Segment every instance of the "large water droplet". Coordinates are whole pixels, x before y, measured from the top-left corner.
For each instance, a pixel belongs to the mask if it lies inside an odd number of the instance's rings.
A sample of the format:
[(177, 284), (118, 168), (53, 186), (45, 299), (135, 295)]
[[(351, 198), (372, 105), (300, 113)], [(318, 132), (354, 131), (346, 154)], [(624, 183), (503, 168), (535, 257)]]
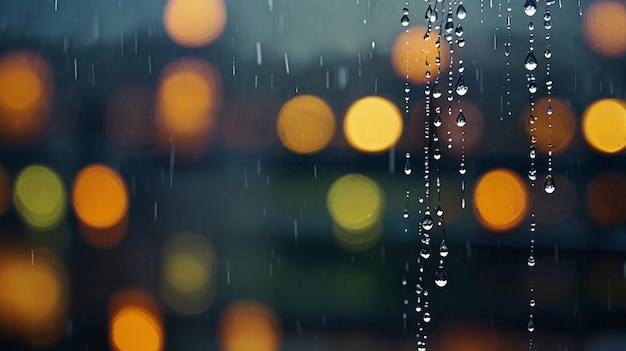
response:
[(537, 92), (537, 84), (533, 81), (532, 81), (528, 83), (528, 91), (533, 94)]
[(534, 144), (530, 146), (529, 156), (531, 159), (535, 159), (536, 157), (536, 148)]
[(447, 246), (446, 241), (445, 239), (442, 239), (440, 246), (440, 248), (439, 253), (441, 257), (447, 257), (449, 253), (449, 250)]
[(422, 288), (421, 284), (416, 284), (415, 291), (417, 295), (421, 295), (424, 291), (423, 286)]
[(465, 84), (463, 76), (461, 75), (458, 80), (456, 84), (456, 92), (459, 96), (463, 96), (467, 93), (468, 89), (468, 86)]
[(434, 225), (434, 223), (430, 214), (425, 214), (423, 219), (421, 223), (421, 225), (423, 229), (428, 231), (432, 229)]
[(549, 194), (553, 193), (555, 191), (556, 187), (552, 175), (547, 175), (544, 182), (544, 191)]
[(406, 27), (408, 26), (410, 21), (408, 16), (407, 15), (403, 15), (401, 19), (401, 24), (402, 26)]
[(440, 287), (442, 287), (446, 286), (448, 281), (447, 274), (445, 270), (442, 266), (439, 266), (435, 273), (435, 284)]
[(551, 50), (548, 48), (546, 48), (544, 52), (544, 57), (547, 59), (551, 58), (552, 54)]
[(459, 112), (458, 117), (457, 115), (456, 123), (458, 127), (463, 127), (466, 123), (466, 119), (463, 113), (464, 112)]
[(529, 51), (525, 59), (524, 64), (525, 68), (529, 71), (533, 71), (537, 66), (537, 61), (535, 56), (533, 52), (531, 51)]
[(467, 170), (464, 162), (461, 162), (459, 166), (458, 172), (462, 175), (466, 174), (466, 172)]
[(403, 15), (409, 15), (409, 9), (405, 7), (403, 9)]
[(409, 217), (409, 213), (408, 209), (404, 209), (403, 213), (403, 217), (404, 219), (408, 219)]
[(467, 14), (466, 10), (462, 4), (460, 4), (457, 9), (456, 14), (456, 15), (459, 20), (463, 20), (466, 16)]
[(529, 303), (530, 307), (535, 307), (536, 304), (534, 299), (531, 299)]
[(430, 246), (424, 246), (420, 251), (420, 256), (425, 259), (428, 259), (431, 255), (432, 252)]
[(529, 267), (534, 267), (536, 263), (535, 259), (533, 255), (530, 255), (528, 258), (527, 263)]
[(442, 205), (440, 201), (436, 207), (435, 212), (436, 210), (436, 215), (440, 217), (443, 216), (444, 212), (443, 206)]
[(461, 25), (459, 24), (458, 24), (455, 30), (455, 34), (458, 38), (459, 37), (463, 36), (464, 32), (464, 31)]
[(533, 332), (535, 328), (534, 329), (534, 324), (533, 317), (534, 316), (530, 315), (528, 323), (527, 328), (529, 332)]
[(440, 127), (442, 124), (442, 119), (439, 113), (437, 113), (433, 121), (433, 125), (436, 127)]
[(429, 323), (431, 321), (431, 317), (430, 313), (426, 312), (425, 311), (423, 318), (424, 322)]
[(409, 159), (410, 159), (410, 154), (407, 153), (405, 166), (404, 171), (404, 172), (407, 176), (411, 174), (412, 172), (412, 171)]
[(536, 0), (527, 0), (524, 5), (524, 11), (527, 16), (533, 16), (536, 12), (537, 8), (537, 4)]

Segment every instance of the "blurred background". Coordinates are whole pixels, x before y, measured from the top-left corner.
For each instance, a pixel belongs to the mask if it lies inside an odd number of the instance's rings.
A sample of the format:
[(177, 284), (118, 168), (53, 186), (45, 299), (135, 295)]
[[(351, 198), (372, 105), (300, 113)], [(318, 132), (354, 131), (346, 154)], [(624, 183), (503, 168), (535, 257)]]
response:
[[(0, 3), (0, 350), (19, 350), (409, 350), (478, 351), (527, 350), (601, 351), (623, 350), (626, 343), (626, 91), (626, 3), (622, 0), (524, 1), (247, 0), (5, 0)], [(549, 174), (556, 188), (543, 184)]]

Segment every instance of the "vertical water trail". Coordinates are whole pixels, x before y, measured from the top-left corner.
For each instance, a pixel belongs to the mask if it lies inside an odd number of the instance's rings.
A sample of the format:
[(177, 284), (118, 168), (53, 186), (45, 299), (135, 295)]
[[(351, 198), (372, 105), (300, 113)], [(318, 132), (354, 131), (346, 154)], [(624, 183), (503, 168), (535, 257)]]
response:
[[(456, 120), (456, 124), (458, 128), (461, 128), (461, 139), (460, 143), (461, 147), (461, 159), (458, 170), (461, 177), (461, 207), (465, 208), (465, 184), (464, 176), (466, 172), (465, 147), (465, 131), (463, 127), (466, 125), (466, 118), (461, 107), (459, 110)], [(464, 65), (463, 60), (461, 57), (458, 61), (458, 68), (459, 76), (455, 90), (458, 97), (457, 100), (457, 104), (460, 105), (460, 97), (464, 96), (468, 91), (468, 87), (465, 83), (464, 78)], [(455, 34), (457, 37), (456, 43), (458, 47), (457, 51), (462, 54), (462, 48), (465, 46), (464, 31), (460, 22), (456, 27)], [(463, 20), (467, 15), (465, 8), (460, 4), (456, 12), (458, 20)], [(452, 4), (450, 1), (449, 12), (450, 14), (452, 11)]]
[[(504, 44), (504, 50), (506, 69), (505, 94), (506, 99), (504, 104), (506, 105), (506, 111), (507, 115), (510, 119), (512, 115), (511, 106), (511, 99), (510, 95), (511, 93), (510, 88), (511, 82), (510, 59), (511, 35), (511, 24), (512, 20), (511, 11), (512, 11), (511, 4), (511, 0), (507, 0), (507, 4), (506, 9), (507, 13), (506, 18), (506, 40)], [(503, 106), (501, 106), (501, 112), (503, 112)], [(503, 118), (501, 115), (501, 121)]]
[(552, 165), (553, 148), (552, 141), (552, 116), (553, 112), (551, 104), (551, 93), (553, 86), (550, 69), (550, 61), (552, 54), (550, 44), (550, 30), (552, 27), (552, 18), (550, 12), (550, 6), (555, 3), (555, 0), (547, 0), (543, 20), (544, 18), (544, 26), (546, 33), (546, 48), (544, 52), (544, 57), (546, 60), (546, 79), (545, 84), (547, 92), (548, 106), (546, 111), (548, 120), (548, 159), (547, 174), (544, 183), (544, 191), (550, 194), (555, 191), (556, 187), (552, 173), (553, 168)]

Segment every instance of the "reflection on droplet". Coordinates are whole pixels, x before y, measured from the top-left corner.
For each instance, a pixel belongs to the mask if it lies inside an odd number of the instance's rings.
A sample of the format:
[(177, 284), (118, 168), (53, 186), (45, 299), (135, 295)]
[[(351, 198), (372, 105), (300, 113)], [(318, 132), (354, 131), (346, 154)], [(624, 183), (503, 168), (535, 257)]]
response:
[(464, 112), (459, 112), (458, 117), (457, 115), (456, 123), (458, 127), (462, 127), (465, 126), (466, 122), (466, 119), (464, 114), (462, 113)]
[(554, 192), (556, 188), (555, 185), (552, 175), (547, 175), (544, 184), (544, 189), (546, 193), (550, 194)]
[(441, 265), (436, 271), (435, 274), (435, 284), (440, 287), (444, 287), (448, 284), (447, 274), (445, 270)]
[(440, 249), (439, 253), (441, 257), (447, 257), (449, 253), (449, 250), (447, 246), (446, 241), (445, 239), (442, 239), (442, 241), (440, 245)]
[(527, 261), (528, 266), (530, 267), (534, 267), (536, 263), (536, 261), (533, 255), (530, 255)]
[(537, 61), (535, 56), (533, 52), (531, 51), (529, 51), (525, 59), (524, 64), (525, 68), (529, 71), (533, 71), (537, 66)]
[(430, 214), (425, 214), (423, 219), (421, 223), (423, 229), (428, 231), (432, 229), (434, 225), (434, 223)]
[(401, 21), (401, 25), (405, 27), (407, 27), (408, 26), (410, 22), (409, 18), (406, 14), (402, 16)]
[(525, 4), (524, 5), (524, 11), (527, 16), (533, 16), (536, 12), (537, 8), (537, 4), (536, 0), (526, 0)]
[(456, 14), (458, 19), (462, 20), (466, 17), (467, 13), (466, 10), (462, 4), (460, 4), (457, 9), (457, 10)]
[(531, 314), (528, 322), (527, 328), (529, 332), (533, 332), (535, 328), (534, 327), (533, 317)]

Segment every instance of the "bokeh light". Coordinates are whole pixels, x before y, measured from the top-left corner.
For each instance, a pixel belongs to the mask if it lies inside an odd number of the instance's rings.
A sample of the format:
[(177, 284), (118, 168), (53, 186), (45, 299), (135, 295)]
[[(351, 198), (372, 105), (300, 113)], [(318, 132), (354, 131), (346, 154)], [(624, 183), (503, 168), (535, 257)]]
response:
[(249, 300), (241, 300), (232, 303), (223, 310), (218, 320), (217, 329), (217, 337), (219, 346), (222, 351), (279, 351), (282, 341), (282, 332), (278, 316), (268, 307), (258, 302)]
[[(567, 149), (571, 143), (576, 129), (576, 119), (573, 111), (568, 102), (562, 99), (551, 97), (549, 102), (548, 97), (543, 97), (535, 102), (534, 113), (536, 120), (532, 125), (529, 122), (530, 111), (527, 107), (519, 118), (528, 138), (524, 141), (528, 141), (531, 135), (530, 130), (531, 126), (535, 129), (532, 134), (536, 137), (536, 149), (541, 152), (546, 153), (551, 150), (555, 154), (561, 153)], [(547, 111), (550, 106), (552, 113), (550, 116)], [(549, 146), (550, 142), (552, 145), (551, 149)]]
[(465, 323), (454, 323), (443, 326), (438, 332), (436, 340), (437, 350), (444, 351), (497, 351), (501, 350), (500, 342), (495, 333), (492, 327), (478, 323), (473, 324)]
[(479, 222), (488, 229), (495, 231), (504, 231), (509, 230), (519, 225), (524, 218), (528, 208), (528, 193), (523, 181), (518, 175), (507, 169), (494, 169), (481, 176), (474, 189), (474, 211)]
[(165, 245), (162, 256), (161, 296), (170, 308), (179, 313), (191, 315), (200, 313), (206, 310), (213, 301), (215, 294), (215, 277), (217, 270), (217, 259), (214, 248), (208, 240), (198, 234), (187, 232), (181, 232), (172, 236)]
[(3, 330), (19, 334), (29, 343), (41, 345), (48, 345), (58, 341), (63, 334), (69, 298), (69, 293), (67, 272), (60, 259), (50, 251), (41, 249), (33, 250), (15, 247), (2, 243), (0, 250), (0, 326)]
[(114, 350), (121, 351), (156, 351), (164, 349), (165, 338), (162, 321), (158, 304), (150, 295), (138, 290), (126, 290), (116, 294), (110, 299), (108, 307), (109, 319), (109, 341)]
[(327, 195), (327, 206), (330, 214), (335, 223), (345, 230), (352, 231), (363, 231), (371, 228), (380, 218), (383, 211), (384, 203), (383, 194), (378, 184), (368, 177), (358, 174), (348, 174), (336, 180), (329, 189)]
[(587, 210), (592, 220), (597, 224), (604, 227), (612, 227), (617, 226), (626, 222), (626, 175), (619, 172), (609, 172), (600, 175), (593, 179), (589, 185), (587, 191)]
[(169, 0), (164, 11), (163, 20), (166, 31), (169, 37), (179, 45), (187, 47), (199, 47), (207, 45), (215, 41), (223, 32), (226, 24), (227, 16), (226, 6), (222, 0)]
[(49, 229), (54, 227), (62, 221), (66, 212), (67, 202), (66, 191), (62, 181), (58, 174), (48, 167), (40, 165), (32, 165), (22, 170), (16, 178), (14, 186), (13, 200), (17, 211), (24, 221), (29, 225), (38, 229)]
[(9, 206), (11, 201), (11, 181), (9, 175), (6, 171), (4, 167), (0, 163), (0, 217), (5, 213)]
[(222, 103), (221, 79), (218, 72), (208, 63), (199, 59), (191, 58), (182, 58), (168, 65), (162, 72), (158, 88), (156, 105), (157, 121), (157, 142), (168, 153), (173, 146), (184, 155), (195, 155), (201, 152), (208, 143), (212, 132), (216, 114)]
[(407, 79), (412, 83), (418, 84), (427, 82), (426, 73), (427, 69), (431, 74), (431, 80), (438, 75), (436, 60), (437, 56), (440, 55), (440, 64), (441, 72), (445, 72), (449, 64), (449, 47), (445, 40), (442, 40), (440, 48), (436, 48), (437, 34), (431, 32), (429, 40), (423, 39), (428, 28), (420, 26), (418, 27), (412, 27), (400, 34), (393, 43), (391, 55), (391, 62), (393, 69), (397, 76), (403, 79)]
[(324, 149), (330, 142), (334, 135), (336, 127), (335, 118), (331, 109), (326, 102), (316, 96), (308, 95), (303, 95), (293, 98), (284, 104), (279, 113), (276, 125), (277, 132), (279, 137), (285, 146), (292, 151), (301, 154), (309, 154), (317, 152)]
[(626, 5), (623, 1), (607, 0), (600, 0), (589, 5), (585, 10), (582, 17), (581, 30), (586, 44), (594, 51), (604, 56), (613, 57), (620, 57), (626, 53), (626, 23), (623, 18), (626, 18)]
[(36, 53), (28, 51), (17, 51), (6, 54), (0, 58), (0, 140), (8, 144), (20, 144), (26, 142), (39, 135), (45, 126), (53, 92), (53, 80), (52, 71), (48, 63)]
[(118, 146), (128, 148), (145, 146), (152, 142), (155, 117), (154, 116), (154, 92), (147, 87), (136, 85), (130, 85), (119, 89), (110, 99), (107, 106), (105, 121), (105, 130), (108, 138)]
[(73, 207), (76, 214), (80, 221), (91, 227), (103, 229), (112, 227), (118, 224), (127, 214), (129, 197), (126, 185), (122, 177), (115, 171), (107, 166), (99, 164), (93, 164), (82, 169), (75, 178), (73, 186), (72, 197)]
[[(438, 128), (431, 124), (431, 132), (437, 130), (439, 138), (439, 145), (442, 152), (451, 153), (459, 156), (463, 151), (467, 154), (470, 154), (478, 148), (483, 140), (484, 128), (484, 118), (480, 110), (471, 102), (467, 100), (462, 100), (452, 108), (452, 114), (448, 114), (448, 105), (440, 106), (436, 104), (431, 106), (431, 117), (434, 122), (438, 108), (440, 110), (441, 124)], [(408, 125), (408, 133), (410, 140), (422, 148), (424, 142), (425, 101), (421, 101), (413, 110)], [(466, 124), (462, 127), (457, 126), (456, 121), (461, 108), (466, 120)]]
[(614, 99), (603, 99), (596, 102), (589, 106), (584, 113), (582, 124), (582, 131), (587, 142), (596, 150), (605, 153), (615, 153), (623, 150), (626, 146), (626, 104), (620, 100)]
[(345, 116), (344, 125), (344, 133), (349, 143), (356, 149), (365, 152), (376, 153), (385, 151), (395, 145), (401, 135), (403, 127), (401, 115), (397, 107), (390, 101), (381, 97), (373, 96), (369, 96), (360, 99), (352, 104)]

